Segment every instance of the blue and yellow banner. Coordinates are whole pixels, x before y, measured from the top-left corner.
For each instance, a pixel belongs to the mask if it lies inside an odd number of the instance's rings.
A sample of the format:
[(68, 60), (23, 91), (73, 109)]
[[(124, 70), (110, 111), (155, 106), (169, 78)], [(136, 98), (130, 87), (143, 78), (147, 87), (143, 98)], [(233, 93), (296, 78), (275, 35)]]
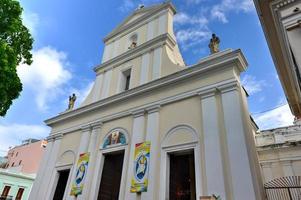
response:
[(77, 163), (76, 177), (75, 178), (72, 184), (71, 192), (70, 195), (73, 196), (77, 196), (81, 194), (84, 186), (84, 181), (86, 177), (87, 173), (89, 160), (90, 154), (88, 153), (82, 153), (81, 155), (80, 153), (79, 159)]
[(131, 187), (130, 191), (133, 193), (141, 192), (145, 192), (147, 191), (148, 183), (148, 176), (150, 160), (150, 143), (151, 142), (147, 141), (145, 142), (136, 144), (135, 148), (134, 161), (134, 173), (131, 182)]

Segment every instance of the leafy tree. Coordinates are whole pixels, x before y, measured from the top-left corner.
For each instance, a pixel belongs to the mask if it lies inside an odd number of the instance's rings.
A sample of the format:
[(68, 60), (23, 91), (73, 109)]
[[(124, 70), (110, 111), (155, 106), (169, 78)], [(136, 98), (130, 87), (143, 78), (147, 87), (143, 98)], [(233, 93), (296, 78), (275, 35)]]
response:
[(29, 30), (23, 25), (21, 15), (23, 10), (18, 1), (12, 0), (0, 0), (0, 116), (4, 116), (11, 105), (13, 100), (17, 98), (22, 90), (22, 84), (17, 74), (17, 66), (21, 63), (25, 63), (29, 65), (32, 63), (32, 55), (30, 51), (32, 49), (33, 39), (29, 32)]

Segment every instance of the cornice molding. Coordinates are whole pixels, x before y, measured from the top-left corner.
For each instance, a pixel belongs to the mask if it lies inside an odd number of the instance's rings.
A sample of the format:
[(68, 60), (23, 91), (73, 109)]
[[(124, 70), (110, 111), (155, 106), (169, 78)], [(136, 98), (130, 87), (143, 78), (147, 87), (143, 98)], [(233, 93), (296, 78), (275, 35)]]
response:
[(90, 124), (90, 125), (92, 129), (93, 130), (100, 129), (101, 128), (103, 124), (102, 121), (97, 121)]
[[(228, 79), (230, 80), (223, 81), (212, 85), (199, 88), (198, 88), (194, 90), (182, 93), (148, 104), (145, 105), (134, 109), (130, 109), (119, 113), (106, 116), (102, 117), (102, 122), (105, 123), (113, 120), (132, 115), (134, 118), (142, 116), (149, 110), (150, 111), (158, 111), (155, 109), (160, 109), (162, 106), (178, 101), (195, 96), (200, 96), (198, 95), (204, 94), (206, 94), (201, 91), (208, 91), (216, 88), (220, 85), (228, 84), (232, 84), (232, 82), (237, 82), (237, 80), (233, 79)], [(93, 121), (88, 123), (79, 125), (75, 127), (68, 128), (59, 132), (65, 135), (71, 133), (75, 131), (81, 130), (81, 127), (85, 126), (89, 126), (95, 122)], [(58, 133), (53, 133), (51, 134), (55, 135)]]
[(159, 112), (159, 111), (161, 107), (160, 105), (155, 105), (153, 106), (152, 106), (148, 108), (146, 108), (147, 113), (150, 114), (157, 112)]
[(274, 7), (278, 9), (286, 6), (295, 2), (295, 0), (282, 0), (280, 1), (276, 3), (275, 3)]
[(134, 116), (132, 117), (136, 118), (139, 117), (144, 116), (145, 112), (145, 109), (138, 109), (140, 110), (135, 110), (130, 113)]
[(59, 140), (63, 138), (63, 134), (61, 132), (57, 132), (59, 133), (53, 134), (51, 135), (46, 138), (47, 142), (54, 142), (55, 140)]
[[(188, 68), (169, 75), (155, 80), (134, 88), (98, 101), (64, 113), (55, 117), (49, 119), (44, 122), (48, 125), (51, 125), (61, 121), (75, 117), (93, 110), (103, 108), (101, 107), (107, 106), (113, 103), (124, 101), (129, 98), (135, 97), (144, 93), (153, 91), (168, 85), (171, 85), (180, 81), (191, 78), (193, 76), (197, 76), (204, 75), (208, 76), (208, 73), (216, 70), (220, 70), (224, 68), (233, 67), (237, 67), (241, 71), (246, 68), (246, 64), (247, 63), (243, 62), (244, 58), (240, 50), (233, 51), (229, 51), (226, 53), (221, 53), (219, 57), (214, 57), (214, 59), (207, 58), (192, 66)], [(180, 98), (186, 98), (190, 96), (189, 92), (180, 95)], [(220, 86), (222, 86), (218, 84), (213, 84), (205, 88), (205, 89)], [(222, 83), (222, 85), (230, 82), (237, 82), (237, 80), (227, 80)], [(117, 117), (121, 115), (118, 113), (113, 116)], [(193, 95), (197, 95), (197, 93), (193, 92)], [(204, 88), (203, 88), (199, 90), (202, 91)], [(163, 103), (166, 100), (162, 100)], [(104, 118), (102, 121), (105, 122)]]
[(97, 74), (99, 74), (103, 72), (119, 66), (126, 62), (142, 55), (149, 52), (150, 51), (166, 44), (167, 45), (171, 48), (173, 48), (176, 44), (176, 42), (169, 33), (165, 33), (165, 34), (160, 35), (144, 43), (113, 58), (95, 67), (94, 70)]
[(217, 92), (217, 88), (213, 88), (206, 90), (202, 91), (199, 93), (198, 94), (201, 98), (201, 100), (211, 97), (215, 96)]

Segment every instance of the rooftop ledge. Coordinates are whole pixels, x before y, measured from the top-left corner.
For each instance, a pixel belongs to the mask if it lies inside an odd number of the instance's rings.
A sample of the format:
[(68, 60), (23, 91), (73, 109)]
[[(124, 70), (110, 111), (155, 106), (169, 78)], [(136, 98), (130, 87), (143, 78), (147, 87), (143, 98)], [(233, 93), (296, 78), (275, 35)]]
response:
[(197, 75), (205, 74), (216, 69), (224, 67), (229, 66), (229, 64), (234, 64), (240, 72), (246, 71), (247, 66), (247, 62), (245, 58), (240, 49), (234, 50), (228, 49), (208, 56), (202, 59), (196, 64), (189, 66), (185, 69), (163, 77), (131, 89), (106, 98), (84, 106), (77, 108), (73, 110), (63, 112), (56, 116), (46, 120), (44, 122), (49, 126), (62, 121), (88, 112), (92, 110), (100, 108), (119, 101), (123, 101), (128, 98), (142, 94), (162, 87), (191, 77)]

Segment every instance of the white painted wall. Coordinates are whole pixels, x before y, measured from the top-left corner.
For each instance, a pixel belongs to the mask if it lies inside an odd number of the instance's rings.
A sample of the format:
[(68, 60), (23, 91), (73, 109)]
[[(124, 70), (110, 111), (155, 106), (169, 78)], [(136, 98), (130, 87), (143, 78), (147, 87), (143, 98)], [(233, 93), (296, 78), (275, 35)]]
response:
[(154, 50), (153, 62), (152, 75), (152, 80), (153, 80), (157, 79), (161, 77), (161, 70), (162, 54), (162, 47), (160, 47)]
[(130, 200), (136, 200), (137, 193), (130, 193), (131, 181), (131, 180), (133, 176), (134, 163), (134, 159), (135, 145), (144, 141), (145, 119), (144, 115), (144, 111), (140, 111), (142, 112), (136, 113), (134, 115), (133, 126), (133, 130), (131, 142), (130, 147), (130, 155), (128, 165), (127, 178), (125, 192), (125, 199)]
[(150, 61), (150, 53), (147, 53), (143, 55), (142, 58), (141, 70), (140, 75), (140, 85), (144, 84), (144, 83), (148, 82), (149, 69)]
[(110, 86), (110, 84), (112, 76), (112, 69), (107, 71), (104, 74), (103, 86), (102, 88), (101, 95), (101, 99), (103, 99), (109, 96)]
[(207, 181), (207, 185), (208, 195), (216, 194), (220, 195), (222, 199), (226, 199), (225, 184), (223, 169), (224, 165), (222, 161), (221, 140), (221, 136), (220, 138), (221, 131), (218, 124), (219, 118), (219, 114), (217, 110), (217, 104), (215, 95), (215, 91), (205, 96), (202, 96), (201, 103), (202, 107), (203, 129), (204, 137), (205, 159), (205, 168)]
[(256, 199), (255, 195), (255, 191), (253, 186), (250, 165), (248, 158), (247, 147), (244, 134), (245, 134), (243, 126), (242, 116), (241, 105), (239, 98), (239, 92), (235, 89), (233, 90), (228, 90), (222, 91), (221, 98), (222, 96), (222, 105), (224, 116), (224, 120), (226, 131), (227, 146), (230, 166), (234, 200), (238, 200), (242, 199), (247, 200), (252, 200)]
[(160, 169), (158, 168), (159, 156), (160, 143), (159, 138), (160, 129), (159, 128), (159, 107), (155, 107), (155, 108), (148, 111), (147, 121), (146, 136), (146, 140), (144, 141), (150, 141), (151, 143), (150, 155), (149, 175), (149, 179), (147, 192), (143, 192), (141, 196), (142, 199), (158, 199), (158, 194), (154, 193), (155, 189), (158, 184), (159, 180), (155, 179), (158, 177), (157, 174), (158, 173)]

